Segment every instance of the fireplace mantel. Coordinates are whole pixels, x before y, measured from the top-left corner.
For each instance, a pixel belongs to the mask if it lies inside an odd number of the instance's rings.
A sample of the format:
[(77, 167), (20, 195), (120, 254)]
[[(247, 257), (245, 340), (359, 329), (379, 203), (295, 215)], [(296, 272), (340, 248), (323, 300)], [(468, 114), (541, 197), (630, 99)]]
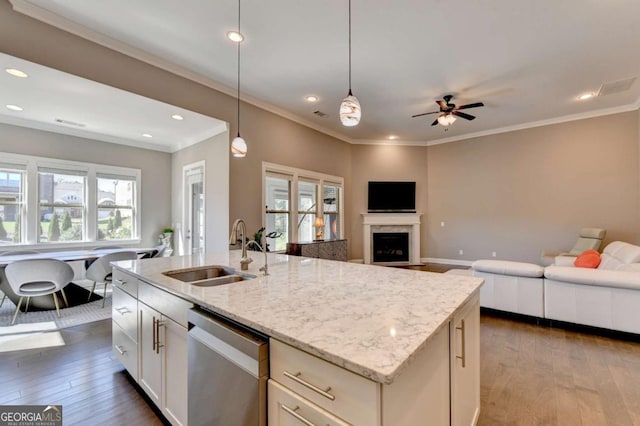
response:
[(410, 233), (409, 264), (420, 264), (420, 226), (422, 213), (363, 213), (363, 239), (364, 263), (368, 264), (372, 263), (372, 233), (376, 231), (376, 227), (383, 227), (391, 231), (395, 227), (406, 229)]

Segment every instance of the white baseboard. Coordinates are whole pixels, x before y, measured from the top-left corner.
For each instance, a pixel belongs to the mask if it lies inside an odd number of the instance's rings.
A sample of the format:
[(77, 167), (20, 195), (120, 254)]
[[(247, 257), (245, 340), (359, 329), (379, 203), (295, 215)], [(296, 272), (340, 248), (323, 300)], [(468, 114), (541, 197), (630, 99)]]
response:
[(452, 265), (469, 266), (469, 267), (472, 265), (473, 261), (467, 260), (451, 259), (433, 258), (421, 258), (421, 262), (426, 263), (447, 264)]

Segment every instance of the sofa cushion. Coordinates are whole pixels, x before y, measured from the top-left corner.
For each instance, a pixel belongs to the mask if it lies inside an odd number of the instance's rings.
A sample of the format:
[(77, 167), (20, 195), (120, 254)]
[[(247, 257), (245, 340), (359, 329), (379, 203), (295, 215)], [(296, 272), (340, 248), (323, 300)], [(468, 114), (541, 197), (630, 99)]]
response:
[(601, 257), (603, 257), (598, 269), (611, 270), (615, 270), (621, 268), (623, 265), (640, 262), (640, 247), (625, 242), (615, 241), (606, 246)]
[(600, 264), (601, 260), (600, 254), (595, 250), (587, 250), (582, 253), (576, 258), (574, 262), (574, 266), (578, 267), (587, 268), (596, 268)]
[(477, 271), (484, 272), (506, 275), (526, 277), (542, 277), (544, 274), (544, 269), (542, 266), (535, 264), (520, 262), (493, 260), (478, 260), (472, 263), (472, 268)]
[(579, 268), (560, 266), (550, 266), (545, 268), (544, 275), (546, 279), (565, 282), (575, 284), (582, 284), (598, 286), (634, 289), (640, 290), (640, 273), (633, 271), (610, 270)]

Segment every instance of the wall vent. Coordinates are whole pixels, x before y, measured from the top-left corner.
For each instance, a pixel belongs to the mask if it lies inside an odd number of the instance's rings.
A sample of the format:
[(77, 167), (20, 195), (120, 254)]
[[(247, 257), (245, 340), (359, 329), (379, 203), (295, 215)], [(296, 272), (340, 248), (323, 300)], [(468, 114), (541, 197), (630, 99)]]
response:
[(317, 110), (316, 110), (316, 111), (312, 112), (316, 115), (322, 118), (324, 118), (328, 116), (329, 115), (321, 111)]
[(77, 127), (81, 127), (82, 128), (87, 126), (85, 124), (71, 121), (58, 118), (57, 118), (54, 120), (58, 123), (71, 126)]
[(613, 82), (604, 83), (601, 87), (598, 93), (598, 96), (603, 96), (626, 91), (630, 89), (637, 77), (630, 78)]

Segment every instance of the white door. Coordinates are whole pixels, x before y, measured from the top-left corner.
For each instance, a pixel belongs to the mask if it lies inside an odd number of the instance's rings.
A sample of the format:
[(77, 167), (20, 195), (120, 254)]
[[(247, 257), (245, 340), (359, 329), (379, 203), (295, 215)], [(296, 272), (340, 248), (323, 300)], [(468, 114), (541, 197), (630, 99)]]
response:
[(184, 246), (186, 255), (205, 253), (205, 197), (204, 178), (205, 168), (204, 161), (188, 165), (183, 168), (184, 172), (184, 216), (185, 227), (183, 248)]

